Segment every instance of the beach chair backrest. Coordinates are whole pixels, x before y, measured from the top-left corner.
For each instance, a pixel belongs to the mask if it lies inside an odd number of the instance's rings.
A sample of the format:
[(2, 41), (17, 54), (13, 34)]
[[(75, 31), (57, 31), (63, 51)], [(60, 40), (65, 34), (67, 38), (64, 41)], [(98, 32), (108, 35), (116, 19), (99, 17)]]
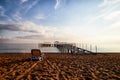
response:
[(41, 51), (38, 49), (32, 49), (31, 52), (32, 55), (35, 56), (40, 56), (41, 55)]

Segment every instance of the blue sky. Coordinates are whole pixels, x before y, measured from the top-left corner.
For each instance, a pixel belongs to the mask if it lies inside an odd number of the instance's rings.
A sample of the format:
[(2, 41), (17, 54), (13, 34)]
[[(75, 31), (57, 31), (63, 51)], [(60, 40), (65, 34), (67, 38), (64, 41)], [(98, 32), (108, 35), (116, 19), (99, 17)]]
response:
[(100, 51), (120, 51), (120, 36), (119, 38), (120, 30), (120, 0), (0, 0), (0, 41), (3, 43), (28, 43), (49, 42), (53, 42), (57, 40), (62, 41), (68, 42), (72, 42), (88, 44), (88, 45), (93, 44), (98, 46)]

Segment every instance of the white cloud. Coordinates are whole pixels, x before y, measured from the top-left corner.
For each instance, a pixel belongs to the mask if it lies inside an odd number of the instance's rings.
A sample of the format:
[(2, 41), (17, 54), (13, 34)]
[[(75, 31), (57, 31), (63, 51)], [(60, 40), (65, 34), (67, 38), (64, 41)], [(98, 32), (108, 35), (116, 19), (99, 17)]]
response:
[(46, 18), (44, 14), (40, 14), (36, 16), (33, 18), (40, 20), (44, 20)]
[[(40, 34), (40, 36), (44, 36), (44, 38), (49, 38), (54, 36), (54, 33), (56, 29), (54, 28), (50, 28), (47, 26), (41, 26), (29, 21), (27, 21), (21, 24), (22, 31), (23, 30), (27, 30), (31, 32), (32, 32), (32, 34), (31, 33), (28, 37), (30, 37), (30, 36), (31, 35), (33, 35), (31, 37), (33, 36), (35, 35), (36, 37), (36, 35), (39, 36)], [(37, 38), (39, 39), (40, 37)], [(35, 32), (35, 33), (34, 34), (34, 32)], [(34, 38), (35, 37), (33, 37), (33, 38)]]
[(120, 19), (120, 15), (119, 17), (120, 13), (120, 9), (119, 11), (120, 4), (120, 0), (103, 0), (103, 3), (99, 5), (98, 6), (100, 10), (99, 9), (99, 13), (98, 11), (97, 14), (90, 17), (89, 23), (91, 23), (95, 22), (99, 20), (107, 20), (104, 22), (114, 21), (118, 21), (116, 20)]
[(112, 12), (107, 15), (105, 15), (104, 14), (103, 19), (108, 20), (117, 20), (117, 18), (120, 19), (120, 11), (114, 11)]
[[(0, 17), (4, 18), (6, 22), (5, 23), (7, 22), (7, 21), (12, 23), (13, 21), (9, 16), (5, 14), (6, 9), (2, 6), (0, 4)], [(0, 20), (0, 22), (4, 23), (4, 21), (2, 20)]]
[(11, 39), (11, 37), (0, 36), (0, 39)]
[[(26, 13), (37, 4), (39, 0), (35, 0), (29, 5), (27, 5), (27, 8), (26, 8), (24, 13)], [(23, 8), (24, 8), (24, 7), (23, 6)]]
[(29, 1), (27, 0), (21, 0), (22, 3)]
[(24, 39), (20, 38), (10, 37), (0, 36), (0, 43), (4, 44), (5, 42), (5, 44), (8, 43), (38, 43), (43, 41), (40, 40), (30, 39), (26, 39), (22, 38)]
[(9, 16), (5, 15), (5, 10), (2, 5), (1, 7), (0, 5), (0, 16), (4, 17), (8, 17)]
[(105, 16), (109, 14), (113, 13), (113, 11), (115, 11), (118, 7), (119, 9), (120, 1), (120, 0), (103, 0), (103, 3), (97, 6), (101, 8), (100, 9), (99, 14), (104, 16), (105, 14)]
[(1, 6), (0, 7), (0, 16), (4, 16), (5, 9)]
[(102, 7), (104, 7), (112, 5), (117, 3), (120, 2), (120, 0), (103, 0), (103, 3), (97, 6)]
[(38, 39), (36, 38), (40, 39), (44, 38), (45, 39), (53, 38), (53, 36), (56, 36), (54, 34), (56, 30), (56, 28), (52, 27), (45, 26), (41, 26), (29, 21), (25, 21), (25, 22), (14, 24), (0, 24), (0, 30), (5, 30), (13, 32), (15, 32), (15, 31), (20, 33), (25, 35), (20, 36), (18, 35), (15, 36), (18, 38), (25, 38), (23, 39), (27, 38), (33, 39), (32, 38)]
[(20, 12), (18, 11), (13, 15), (11, 15), (11, 17), (14, 21), (15, 22), (19, 22), (19, 23), (23, 21), (23, 17), (22, 19)]
[(54, 9), (57, 10), (60, 6), (61, 0), (56, 0), (56, 5), (55, 3)]
[(108, 21), (117, 21), (119, 19), (120, 21), (120, 11), (112, 11), (109, 13), (105, 12), (100, 14), (96, 16), (93, 16), (90, 22), (94, 22), (100, 19)]
[(111, 29), (116, 29), (120, 28), (120, 22), (118, 21), (113, 23), (109, 26)]

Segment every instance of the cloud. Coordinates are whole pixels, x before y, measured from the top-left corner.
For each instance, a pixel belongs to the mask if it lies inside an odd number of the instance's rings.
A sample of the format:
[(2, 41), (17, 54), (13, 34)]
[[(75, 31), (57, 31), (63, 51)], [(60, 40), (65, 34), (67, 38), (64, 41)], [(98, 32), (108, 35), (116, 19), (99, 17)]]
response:
[(100, 19), (110, 21), (118, 21), (116, 20), (120, 19), (120, 15), (119, 17), (120, 13), (120, 11), (112, 11), (109, 13), (106, 12), (93, 17), (92, 18), (90, 22), (94, 22)]
[(20, 29), (21, 28), (16, 25), (10, 24), (0, 24), (0, 30), (8, 30), (15, 31), (19, 31)]
[(16, 35), (16, 38), (27, 39), (25, 38), (29, 39), (27, 38), (32, 39), (42, 39), (42, 38), (46, 39), (53, 38), (54, 34), (56, 30), (56, 28), (52, 27), (45, 26), (41, 26), (29, 21), (25, 21), (27, 22), (23, 22), (18, 24), (0, 24), (0, 30), (5, 30), (13, 32), (14, 31), (18, 32), (25, 35), (19, 36), (21, 35)]
[(56, 5), (55, 3), (54, 9), (57, 10), (60, 6), (61, 0), (56, 0)]
[[(0, 16), (1, 18), (0, 18), (0, 21), (5, 22), (5, 23), (16, 23), (16, 22), (19, 22), (22, 21), (24, 19), (21, 17), (22, 13), (20, 11), (22, 9), (23, 6), (21, 5), (19, 3), (17, 4), (17, 2), (13, 4), (16, 4), (14, 5), (14, 8), (12, 8), (12, 10), (10, 10), (11, 9), (11, 4), (10, 4), (11, 2), (8, 1), (8, 4), (10, 7), (2, 6), (0, 5)], [(21, 1), (22, 2), (22, 0)], [(16, 5), (17, 5), (17, 6)], [(9, 10), (10, 10), (10, 11)], [(8, 11), (9, 11), (9, 12)]]
[(8, 3), (9, 7), (4, 5), (5, 6), (1, 6), (0, 4), (0, 22), (3, 21), (1, 22), (10, 23), (19, 23), (23, 21), (26, 17), (25, 14), (39, 2), (37, 1), (41, 1), (39, 0), (22, 0), (16, 1), (16, 0), (12, 3), (11, 1), (7, 1), (7, 3), (4, 4), (7, 4)]
[(117, 10), (115, 9), (119, 9), (120, 5), (120, 0), (103, 0), (103, 3), (98, 5), (99, 9), (100, 7), (100, 12), (99, 10), (100, 14), (103, 13), (108, 13), (106, 14), (112, 13), (110, 12)]
[(0, 5), (0, 19), (1, 17), (0, 22), (4, 23), (4, 21), (7, 22), (13, 22), (13, 21), (9, 16), (5, 14), (6, 10), (3, 6)]
[[(31, 4), (27, 5), (27, 9), (26, 7), (24, 13), (26, 13), (32, 8), (40, 1), (38, 0), (34, 0)], [(24, 7), (23, 6), (23, 8), (24, 8)]]
[(22, 3), (29, 1), (27, 0), (21, 0)]
[(9, 39), (7, 40), (12, 39), (10, 37), (0, 36), (0, 39)]
[(109, 15), (105, 15), (104, 14), (103, 19), (108, 20), (117, 20), (118, 17), (120, 20), (120, 16), (118, 15), (120, 15), (120, 11), (114, 11), (108, 14)]
[(7, 43), (11, 40), (14, 38), (2, 36), (0, 34), (0, 43)]
[(23, 21), (23, 18), (22, 18), (20, 13), (19, 10), (17, 11), (16, 12), (13, 16), (12, 14), (11, 17), (14, 21), (14, 22), (18, 22), (19, 23)]
[(95, 22), (99, 20), (105, 20), (106, 22), (111, 21), (117, 21), (118, 19), (119, 17), (120, 19), (119, 13), (120, 15), (120, 9), (119, 11), (120, 4), (120, 0), (103, 0), (103, 3), (99, 5), (98, 4), (99, 10), (96, 14), (96, 15), (91, 16), (89, 22), (91, 23)]
[(31, 32), (36, 32), (38, 31), (26, 29), (21, 25), (17, 24), (0, 24), (0, 30), (5, 30), (14, 31), (18, 31)]
[(116, 29), (120, 28), (120, 22), (118, 21), (113, 23), (109, 26), (111, 29)]
[(0, 44), (2, 44), (6, 43), (4, 44), (9, 43), (7, 44), (11, 43), (9, 44), (14, 43), (37, 43), (42, 41), (40, 40), (30, 39), (20, 38), (10, 37), (0, 36)]
[(0, 7), (0, 16), (6, 16), (4, 14), (5, 10), (1, 5)]
[(40, 14), (36, 16), (33, 18), (40, 20), (44, 20), (46, 18), (44, 14)]
[(38, 35), (31, 35), (23, 36), (19, 36), (16, 38), (27, 39), (35, 39), (44, 38), (45, 36), (40, 34)]
[(9, 16), (5, 15), (5, 11), (6, 11), (3, 6), (0, 5), (0, 16), (4, 17), (8, 17)]
[(120, 0), (103, 0), (103, 3), (97, 6), (102, 7), (104, 7), (116, 4), (116, 3), (120, 2)]

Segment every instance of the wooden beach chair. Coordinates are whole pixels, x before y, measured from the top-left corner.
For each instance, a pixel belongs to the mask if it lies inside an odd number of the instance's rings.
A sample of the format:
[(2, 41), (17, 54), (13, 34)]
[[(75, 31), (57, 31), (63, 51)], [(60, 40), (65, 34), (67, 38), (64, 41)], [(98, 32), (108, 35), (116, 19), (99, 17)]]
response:
[(31, 56), (31, 61), (36, 60), (43, 60), (44, 54), (45, 53), (41, 53), (40, 49), (33, 49), (31, 50), (32, 58)]

